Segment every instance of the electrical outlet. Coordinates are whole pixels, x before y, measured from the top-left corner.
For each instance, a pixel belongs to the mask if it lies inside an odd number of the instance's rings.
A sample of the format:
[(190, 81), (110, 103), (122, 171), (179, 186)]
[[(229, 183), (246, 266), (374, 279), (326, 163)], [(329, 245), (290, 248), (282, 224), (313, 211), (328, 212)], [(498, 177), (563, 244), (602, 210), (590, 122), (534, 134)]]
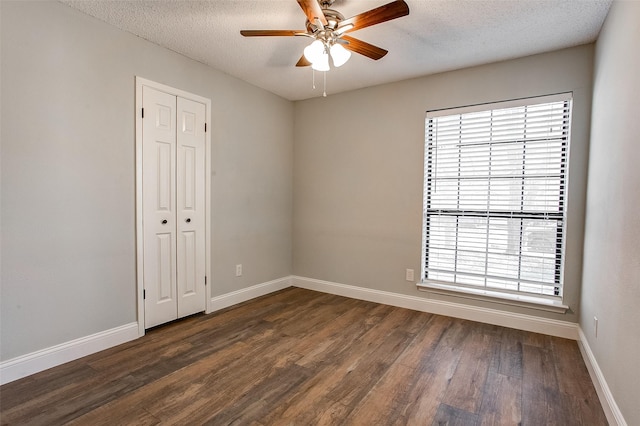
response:
[(593, 317), (594, 321), (594, 332), (596, 339), (598, 335), (598, 318), (595, 316)]
[(405, 276), (406, 281), (414, 281), (414, 270), (412, 269), (406, 269)]
[(237, 264), (236, 267), (236, 276), (238, 277), (242, 276), (242, 264)]

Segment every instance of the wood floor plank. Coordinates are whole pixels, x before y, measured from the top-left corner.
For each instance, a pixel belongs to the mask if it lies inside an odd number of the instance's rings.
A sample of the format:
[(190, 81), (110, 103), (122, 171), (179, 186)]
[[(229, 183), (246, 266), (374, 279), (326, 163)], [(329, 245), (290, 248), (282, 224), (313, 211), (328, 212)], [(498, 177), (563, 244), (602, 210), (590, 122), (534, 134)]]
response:
[(402, 419), (404, 408), (407, 404), (406, 395), (408, 389), (414, 381), (415, 369), (411, 368), (399, 363), (394, 363), (387, 371), (386, 373), (356, 406), (347, 418), (354, 420), (361, 424), (373, 425), (378, 424), (390, 425)]
[(515, 377), (498, 373), (490, 370), (487, 379), (485, 386), (482, 402), (479, 412), (480, 425), (517, 425), (521, 424), (522, 420), (521, 414), (522, 410), (522, 379)]
[(239, 400), (259, 383), (275, 376), (284, 368), (295, 365), (295, 361), (299, 356), (289, 350), (296, 344), (296, 339), (286, 336), (271, 334), (267, 340), (277, 338), (277, 344), (272, 344), (268, 351), (257, 341), (250, 343), (250, 349), (246, 351), (244, 355), (217, 368), (199, 368), (200, 378), (195, 381), (202, 385), (195, 404), (191, 401), (187, 401), (177, 408), (171, 405), (173, 399), (171, 395), (167, 395), (148, 401), (146, 407), (149, 412), (170, 424), (186, 423), (191, 424), (199, 424), (205, 422), (218, 413), (236, 404)]
[(550, 348), (543, 348), (535, 346), (523, 345), (523, 380), (526, 382), (540, 382), (546, 388), (553, 390), (558, 390), (558, 382), (552, 354)]
[(343, 376), (334, 386), (328, 397), (333, 400), (351, 406), (356, 404), (369, 392), (370, 388), (380, 380), (411, 338), (408, 334), (397, 331), (394, 331), (383, 339), (380, 345), (370, 348), (371, 350), (364, 353), (361, 359), (350, 367), (348, 374)]
[[(341, 424), (351, 408), (346, 406), (342, 403), (333, 401), (329, 399), (323, 398), (305, 409), (304, 411), (300, 411), (288, 424), (299, 425), (308, 425), (313, 424), (317, 426), (331, 426)], [(273, 424), (282, 424), (278, 419)]]
[(205, 424), (215, 425), (218, 424), (246, 424), (251, 421), (256, 421), (264, 418), (268, 412), (291, 394), (297, 392), (299, 385), (307, 379), (310, 373), (306, 368), (293, 364), (280, 369), (276, 373), (260, 381), (256, 381), (255, 385), (245, 393), (235, 400), (233, 404), (222, 410), (208, 420)]
[(571, 425), (576, 423), (577, 418), (570, 408), (563, 403), (563, 396), (559, 389), (555, 366), (551, 348), (535, 346), (524, 344), (523, 351), (522, 420), (524, 424), (546, 424)]
[(162, 424), (161, 420), (147, 412), (144, 408), (135, 406), (126, 408), (129, 408), (125, 411), (120, 411), (112, 410), (99, 416), (93, 415), (91, 420), (89, 423), (87, 418), (83, 417), (76, 418), (67, 423), (70, 426), (81, 426), (85, 425), (100, 426), (123, 425), (149, 426)]
[(606, 425), (606, 419), (575, 342), (527, 332), (409, 310), (295, 288), (290, 288), (208, 315), (197, 315), (150, 330), (144, 337), (0, 387), (0, 425), (235, 424), (255, 426), (280, 425), (425, 425), (433, 424), (492, 425), (510, 424), (535, 425)]
[(551, 338), (551, 345), (559, 391), (568, 396), (567, 403), (574, 407), (573, 412), (583, 417), (585, 423), (590, 423), (596, 425), (604, 425), (608, 423), (599, 404), (592, 403), (598, 400), (597, 394), (581, 355), (576, 342), (565, 339), (555, 338)]
[[(417, 332), (415, 337), (381, 379), (353, 410), (349, 415), (348, 420), (357, 420), (357, 423), (366, 424), (405, 424), (407, 420), (407, 408), (412, 406), (412, 401), (408, 398), (412, 395), (417, 398), (424, 394), (424, 386), (429, 379), (424, 380), (419, 371), (424, 369), (428, 364), (427, 360), (430, 356), (436, 344), (442, 339), (443, 335), (452, 323), (452, 318), (440, 316), (425, 316), (421, 329)], [(428, 412), (422, 407), (414, 412), (423, 413)], [(410, 419), (420, 425), (418, 417)], [(437, 407), (434, 403), (434, 414)]]
[[(58, 396), (48, 401), (38, 401), (34, 404), (26, 404), (4, 412), (1, 417), (3, 424), (36, 425), (64, 424), (109, 402), (120, 398), (138, 386), (136, 380), (129, 376), (125, 376), (116, 380), (98, 380), (90, 382), (85, 382), (85, 388), (80, 392), (66, 393), (64, 398)], [(86, 391), (92, 389), (90, 393)]]
[(434, 348), (440, 343), (448, 329), (453, 326), (453, 318), (444, 316), (437, 316), (433, 315), (426, 318), (423, 327), (412, 342), (407, 347), (398, 359), (397, 362), (410, 367), (414, 367), (428, 362), (428, 359), (432, 356)]
[(37, 406), (46, 402), (51, 398), (55, 397), (55, 393), (66, 394), (70, 394), (82, 391), (83, 382), (86, 378), (95, 376), (96, 371), (81, 361), (74, 361), (62, 365), (4, 385), (0, 387), (0, 397), (2, 413), (9, 413), (15, 406)]
[(518, 330), (508, 329), (504, 329), (500, 339), (499, 366), (498, 373), (518, 378), (522, 378), (523, 370), (523, 348), (522, 350), (523, 333)]
[(447, 405), (467, 412), (476, 413), (480, 406), (491, 359), (491, 348), (489, 337), (481, 332), (474, 332), (469, 335), (464, 344), (463, 351), (455, 371), (450, 381), (442, 400)]
[[(283, 409), (274, 411), (265, 421), (276, 422), (278, 417), (292, 419), (299, 418), (302, 412), (315, 404), (314, 400), (321, 399), (349, 405), (349, 400), (362, 398), (364, 390), (368, 388), (365, 382), (374, 382), (380, 378), (389, 363), (389, 357), (393, 358), (404, 348), (402, 344), (394, 351), (394, 342), (398, 339), (404, 341), (411, 338), (410, 334), (404, 332), (391, 338), (386, 336), (402, 328), (404, 324), (413, 324), (419, 322), (424, 322), (419, 313), (391, 308), (387, 306), (368, 304), (370, 313), (356, 312), (358, 316), (354, 317), (349, 313), (345, 313), (344, 317), (352, 321), (352, 326), (336, 329), (343, 337), (334, 340), (338, 343), (327, 346), (322, 340), (313, 340), (320, 350), (311, 352), (301, 359), (297, 364), (314, 367), (316, 373), (296, 397), (292, 398)], [(354, 310), (357, 310), (363, 306), (357, 306)], [(388, 349), (380, 345), (387, 345)], [(379, 324), (382, 320), (385, 325)]]
[(190, 396), (201, 386), (200, 381), (203, 375), (203, 371), (209, 371), (218, 369), (238, 358), (247, 347), (244, 343), (239, 342), (220, 351), (214, 356), (207, 357), (186, 368), (180, 370), (139, 388), (127, 395), (105, 404), (79, 418), (80, 423), (89, 424), (99, 423), (104, 419), (110, 418), (110, 413), (116, 412), (125, 417), (129, 414), (133, 415), (139, 407), (148, 408), (162, 399), (165, 408), (172, 409), (179, 408), (184, 403), (182, 396)]
[[(440, 405), (442, 398), (455, 371), (461, 357), (463, 343), (471, 331), (464, 321), (449, 318), (442, 323), (442, 328), (438, 327), (434, 330), (438, 336), (436, 343), (432, 350), (415, 365), (415, 373), (412, 381), (409, 385), (406, 396), (406, 404), (403, 410), (403, 417), (408, 424), (430, 424), (435, 417)], [(430, 342), (431, 336), (426, 334), (427, 342)]]
[(563, 339), (552, 339), (551, 343), (553, 350), (554, 364), (558, 381), (559, 390), (566, 393), (574, 396), (583, 395), (590, 395), (596, 392), (585, 365), (576, 342)]
[(475, 425), (478, 420), (477, 414), (472, 413), (444, 404), (440, 404), (437, 412), (431, 424), (439, 426), (464, 426)]
[(352, 343), (355, 336), (359, 336), (363, 331), (361, 322), (367, 315), (367, 308), (360, 306), (355, 306), (336, 318), (324, 327), (312, 330), (308, 334), (293, 350), (304, 355), (297, 363), (303, 366), (318, 366), (328, 359), (334, 360)]

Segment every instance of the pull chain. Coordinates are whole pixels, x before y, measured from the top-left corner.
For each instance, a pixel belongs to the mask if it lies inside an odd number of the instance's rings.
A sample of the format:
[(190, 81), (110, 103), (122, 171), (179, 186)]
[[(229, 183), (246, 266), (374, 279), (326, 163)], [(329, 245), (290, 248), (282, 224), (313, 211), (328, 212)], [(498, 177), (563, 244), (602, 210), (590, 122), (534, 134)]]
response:
[(327, 96), (326, 91), (326, 71), (322, 73), (324, 74), (323, 78), (324, 76), (324, 84), (323, 93), (323, 97), (326, 97)]
[[(327, 97), (326, 88), (326, 72), (327, 71), (323, 72), (323, 97)], [(315, 91), (316, 88), (315, 79), (315, 71), (312, 67), (312, 87)]]

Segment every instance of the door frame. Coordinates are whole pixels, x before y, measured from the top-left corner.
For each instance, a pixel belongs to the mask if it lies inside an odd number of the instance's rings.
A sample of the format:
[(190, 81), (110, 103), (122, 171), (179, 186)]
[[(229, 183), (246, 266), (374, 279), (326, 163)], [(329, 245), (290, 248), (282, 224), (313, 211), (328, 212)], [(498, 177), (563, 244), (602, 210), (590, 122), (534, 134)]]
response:
[(207, 98), (178, 89), (140, 77), (135, 75), (135, 150), (136, 174), (136, 283), (138, 337), (145, 335), (145, 311), (143, 294), (144, 286), (143, 256), (144, 252), (143, 225), (143, 213), (142, 150), (143, 127), (142, 122), (142, 87), (146, 86), (173, 95), (205, 104), (205, 121), (206, 125), (205, 140), (205, 247), (205, 269), (206, 283), (205, 290), (206, 308), (205, 313), (211, 313), (211, 293), (210, 289), (212, 281), (211, 260), (212, 249), (211, 244), (212, 238), (211, 215), (211, 128), (211, 100)]

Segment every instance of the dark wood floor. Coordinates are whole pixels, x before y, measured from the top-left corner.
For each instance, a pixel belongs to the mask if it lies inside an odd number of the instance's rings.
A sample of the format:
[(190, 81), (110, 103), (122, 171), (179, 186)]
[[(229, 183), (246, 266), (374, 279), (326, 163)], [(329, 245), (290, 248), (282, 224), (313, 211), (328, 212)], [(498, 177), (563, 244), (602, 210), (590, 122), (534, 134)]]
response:
[(606, 420), (576, 343), (568, 340), (366, 302), (301, 289), (291, 288), (209, 315), (200, 315), (148, 331), (145, 337), (8, 384), (0, 388), (1, 424), (62, 424), (99, 425), (136, 424), (286, 425), (344, 424), (365, 425), (606, 425)]

